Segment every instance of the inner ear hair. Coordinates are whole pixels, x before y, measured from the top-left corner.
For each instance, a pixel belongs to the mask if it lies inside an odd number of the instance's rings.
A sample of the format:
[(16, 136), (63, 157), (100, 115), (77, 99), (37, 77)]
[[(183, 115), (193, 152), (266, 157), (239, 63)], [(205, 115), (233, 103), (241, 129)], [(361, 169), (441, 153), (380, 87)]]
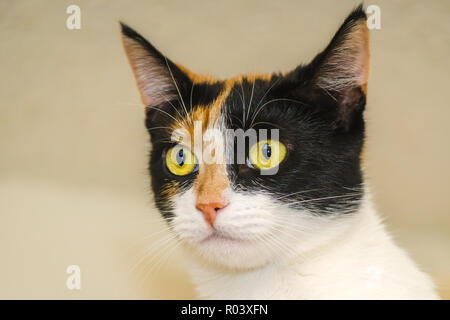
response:
[(367, 94), (367, 83), (369, 74), (370, 64), (369, 31), (366, 22), (366, 15), (361, 5), (349, 15), (335, 35), (326, 49), (319, 55), (318, 68), (315, 74), (314, 84), (318, 87), (331, 93), (355, 87), (361, 87), (364, 93)]
[(150, 107), (160, 105), (177, 98), (177, 89), (173, 73), (177, 71), (177, 67), (144, 38), (131, 28), (121, 22), (122, 34), (122, 39), (124, 48), (132, 69), (141, 95), (141, 99), (145, 106)]
[(346, 19), (324, 51), (319, 54), (312, 62), (309, 67), (312, 72), (308, 88), (308, 93), (316, 103), (318, 107), (326, 113), (326, 117), (331, 121), (333, 129), (348, 131), (362, 120), (362, 113), (365, 107), (370, 63), (369, 32), (366, 22), (366, 15), (360, 4)]

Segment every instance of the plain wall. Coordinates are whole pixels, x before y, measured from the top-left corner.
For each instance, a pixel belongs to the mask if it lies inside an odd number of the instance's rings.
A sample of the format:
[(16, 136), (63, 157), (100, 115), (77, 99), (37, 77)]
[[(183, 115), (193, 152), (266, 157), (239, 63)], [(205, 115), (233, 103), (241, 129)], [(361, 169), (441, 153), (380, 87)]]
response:
[[(194, 293), (183, 266), (183, 254), (175, 245), (153, 205), (146, 168), (149, 144), (144, 125), (144, 113), (130, 68), (121, 46), (119, 20), (126, 22), (146, 37), (165, 54), (196, 72), (207, 73), (223, 78), (246, 72), (286, 71), (310, 60), (325, 46), (346, 16), (358, 1), (119, 1), (4, 1), (0, 2), (0, 149), (0, 298), (193, 298)], [(450, 37), (450, 1), (374, 1), (381, 9), (381, 29), (371, 31), (372, 64), (367, 109), (367, 175), (375, 203), (398, 243), (407, 249), (420, 266), (434, 277), (443, 296), (450, 298), (450, 107), (448, 102)], [(80, 265), (82, 274), (82, 289), (71, 291), (66, 288), (66, 268), (71, 264)], [(66, 29), (66, 6), (75, 3), (81, 7), (81, 30)]]

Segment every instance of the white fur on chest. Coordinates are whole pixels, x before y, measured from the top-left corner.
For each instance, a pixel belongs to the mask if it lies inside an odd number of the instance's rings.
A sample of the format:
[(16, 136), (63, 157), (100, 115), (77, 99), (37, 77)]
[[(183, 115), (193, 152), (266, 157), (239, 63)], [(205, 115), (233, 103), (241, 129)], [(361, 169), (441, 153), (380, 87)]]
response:
[(260, 268), (232, 271), (206, 264), (196, 263), (191, 270), (199, 298), (216, 299), (438, 299), (432, 280), (425, 273), (421, 272), (403, 250), (396, 246), (388, 235), (371, 205), (370, 201), (366, 200), (358, 213), (352, 216), (348, 221), (348, 227), (337, 230), (335, 236), (322, 245), (289, 260), (280, 260)]

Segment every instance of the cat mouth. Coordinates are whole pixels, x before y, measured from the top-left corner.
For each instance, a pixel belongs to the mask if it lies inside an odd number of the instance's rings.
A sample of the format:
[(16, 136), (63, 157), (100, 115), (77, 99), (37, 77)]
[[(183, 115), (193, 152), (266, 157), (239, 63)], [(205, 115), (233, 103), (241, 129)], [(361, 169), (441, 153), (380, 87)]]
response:
[(247, 242), (244, 240), (236, 238), (226, 235), (221, 234), (216, 232), (214, 232), (199, 242), (203, 244), (208, 243), (242, 243)]

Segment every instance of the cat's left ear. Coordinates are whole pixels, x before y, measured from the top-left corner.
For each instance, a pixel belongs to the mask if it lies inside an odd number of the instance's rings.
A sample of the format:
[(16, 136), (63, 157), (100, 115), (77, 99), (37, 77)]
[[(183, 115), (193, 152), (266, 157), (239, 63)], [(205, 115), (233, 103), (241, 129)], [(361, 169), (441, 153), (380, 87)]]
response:
[(181, 100), (191, 86), (191, 82), (186, 70), (183, 70), (160, 52), (143, 37), (131, 28), (121, 22), (123, 45), (136, 79), (137, 84), (140, 92), (142, 101), (147, 108), (168, 109), (163, 112), (174, 112), (172, 106), (177, 104), (171, 102)]
[[(366, 22), (367, 17), (360, 4), (346, 19), (334, 36), (329, 44), (305, 69), (299, 67), (308, 74), (302, 73), (303, 83), (308, 85), (302, 85), (303, 95), (313, 99), (314, 104), (324, 110), (332, 122), (333, 127), (346, 131), (350, 130), (356, 119), (362, 118), (362, 112), (365, 106), (369, 68), (370, 53), (369, 48), (369, 32)], [(291, 75), (295, 75), (295, 70)]]

